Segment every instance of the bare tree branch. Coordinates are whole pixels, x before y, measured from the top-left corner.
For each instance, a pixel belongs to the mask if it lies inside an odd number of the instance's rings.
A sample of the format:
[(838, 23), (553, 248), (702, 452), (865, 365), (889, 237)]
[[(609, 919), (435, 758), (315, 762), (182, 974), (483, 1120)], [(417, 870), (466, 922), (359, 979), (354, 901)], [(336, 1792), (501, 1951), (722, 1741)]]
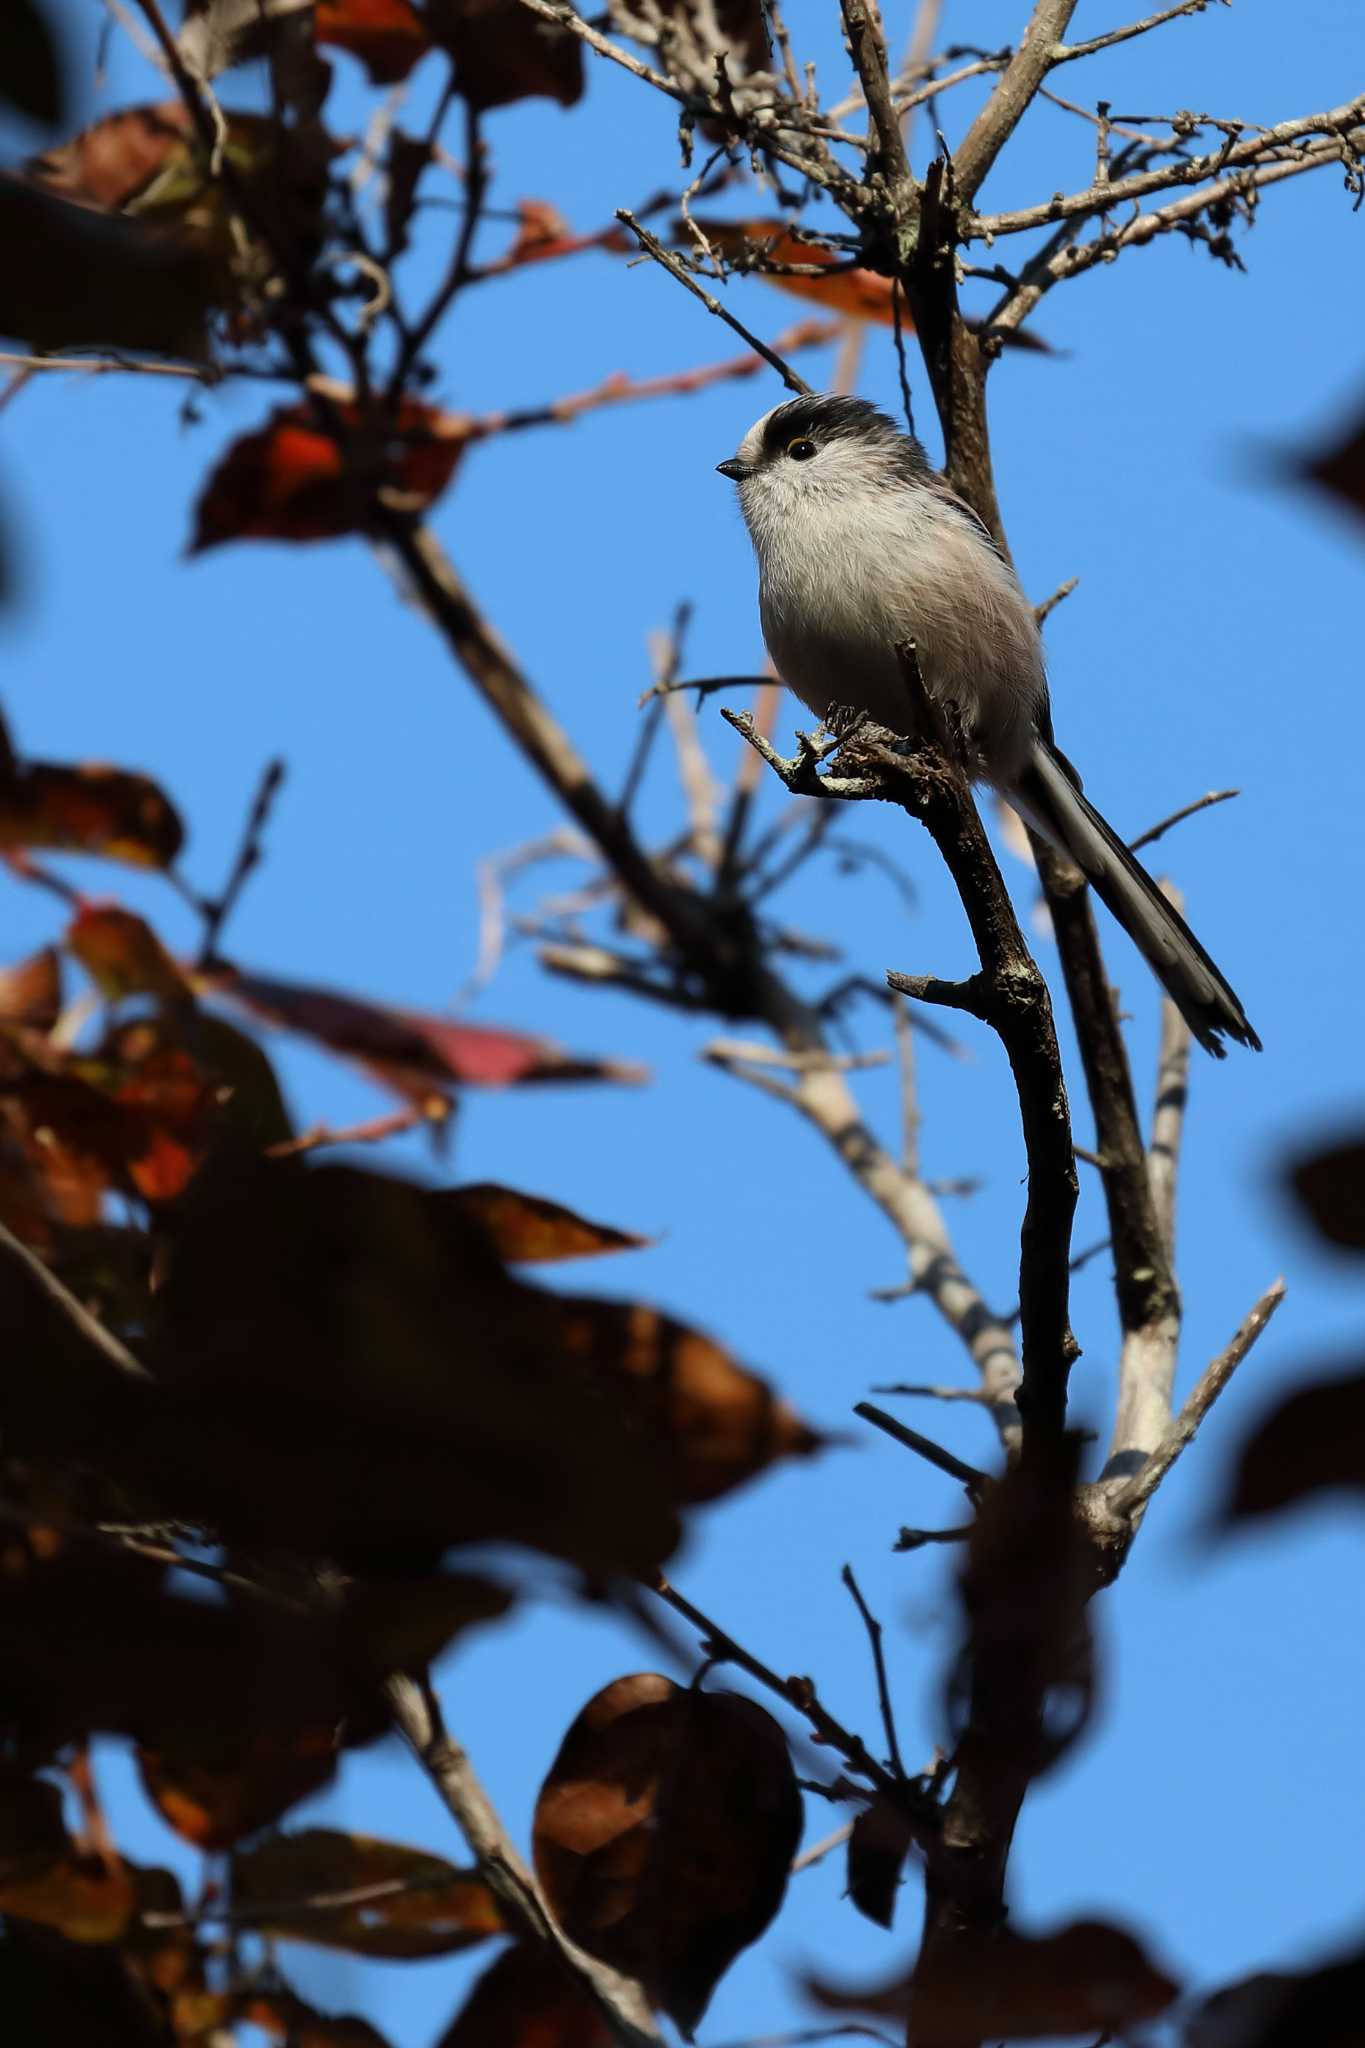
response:
[(1078, 0), (1038, 0), (1023, 38), (985, 106), (976, 117), (954, 155), (954, 184), (961, 201), (969, 205), (1056, 59), (1054, 53), (1073, 15)]
[(535, 1878), (514, 1847), (464, 1751), (447, 1732), (435, 1694), (427, 1682), (396, 1673), (387, 1681), (386, 1692), (395, 1724), (461, 1830), (481, 1872), (513, 1927), (536, 1943), (552, 1949), (591, 1998), (622, 2048), (642, 2048), (661, 2041), (648, 2001), (638, 1985), (576, 1948), (559, 1926)]
[(1185, 1402), (1179, 1416), (1159, 1445), (1139, 1469), (1110, 1494), (1109, 1503), (1115, 1515), (1131, 1522), (1141, 1513), (1173, 1464), (1192, 1441), (1208, 1411), (1226, 1386), (1234, 1371), (1251, 1350), (1285, 1296), (1285, 1282), (1278, 1278), (1263, 1294), (1225, 1348), (1208, 1365)]

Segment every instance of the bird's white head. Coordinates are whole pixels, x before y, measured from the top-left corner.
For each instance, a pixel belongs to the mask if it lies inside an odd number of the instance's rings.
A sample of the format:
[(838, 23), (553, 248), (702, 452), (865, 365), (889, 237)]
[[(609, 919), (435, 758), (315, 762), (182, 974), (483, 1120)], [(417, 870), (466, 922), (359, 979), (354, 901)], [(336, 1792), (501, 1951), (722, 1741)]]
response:
[(807, 509), (846, 500), (861, 499), (923, 480), (931, 471), (922, 447), (868, 400), (848, 396), (816, 394), (787, 401), (765, 414), (747, 431), (734, 458), (718, 464), (719, 471), (737, 483), (742, 511), (751, 530)]

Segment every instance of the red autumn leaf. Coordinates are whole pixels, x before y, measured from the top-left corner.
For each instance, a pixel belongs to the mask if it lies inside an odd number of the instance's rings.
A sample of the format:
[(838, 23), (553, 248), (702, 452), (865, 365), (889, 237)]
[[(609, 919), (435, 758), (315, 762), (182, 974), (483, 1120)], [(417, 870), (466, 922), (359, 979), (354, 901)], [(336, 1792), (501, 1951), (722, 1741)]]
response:
[(437, 2044), (437, 2048), (615, 2048), (616, 2035), (590, 1996), (546, 1947), (517, 1944), (507, 1949), (476, 1982), (467, 2000)]
[(1321, 1235), (1332, 1243), (1353, 1251), (1365, 1250), (1365, 1139), (1358, 1135), (1295, 1163), (1290, 1176), (1291, 1187)]
[(332, 393), (331, 404), (347, 443), (344, 450), (307, 403), (274, 410), (266, 427), (235, 440), (211, 475), (197, 505), (192, 555), (231, 540), (253, 538), (305, 543), (365, 530), (378, 492), (397, 495), (406, 510), (425, 510), (447, 486), (468, 442), (470, 421), (412, 399), (403, 399), (393, 417), (376, 409), (366, 413), (351, 399)]
[(431, 35), (455, 60), (457, 88), (472, 107), (487, 109), (532, 97), (547, 97), (566, 107), (575, 104), (583, 92), (582, 44), (571, 32), (529, 16), (516, 0), (429, 0), (428, 15)]
[(86, 969), (107, 1001), (115, 1002), (136, 994), (185, 999), (190, 991), (180, 971), (146, 921), (114, 905), (88, 906), (80, 911), (67, 930), (65, 944)]
[(754, 1703), (735, 1694), (681, 1688), (665, 1677), (646, 1673), (618, 1680), (593, 1697), (569, 1730), (537, 1800), (533, 1837), (536, 1870), (565, 1931), (588, 1952), (636, 1979), (690, 2036), (719, 1979), (742, 1948), (757, 1940), (780, 1906), (801, 1828), (801, 1802), (784, 1735), (777, 1723)]
[(640, 1081), (645, 1070), (623, 1062), (574, 1058), (548, 1040), (506, 1030), (463, 1023), (422, 1012), (381, 1005), (336, 992), (227, 969), (214, 969), (198, 978), (202, 991), (234, 1003), (264, 1021), (318, 1040), (332, 1051), (360, 1062), (402, 1096), (420, 1102), (455, 1085), (505, 1086), (530, 1082), (584, 1080)]
[(185, 833), (176, 811), (159, 787), (145, 776), (95, 764), (73, 766), (18, 760), (5, 740), (0, 740), (0, 850), (44, 848), (95, 855), (140, 867), (168, 868), (181, 849)]
[(651, 1239), (591, 1222), (555, 1202), (492, 1183), (471, 1183), (446, 1191), (439, 1199), (484, 1232), (502, 1258), (510, 1263), (544, 1263), (648, 1246)]
[(314, 18), (315, 40), (345, 49), (362, 61), (373, 84), (390, 85), (403, 81), (432, 45), (426, 28), (409, 0), (318, 0)]
[(48, 946), (11, 968), (0, 970), (0, 1024), (20, 1025), (46, 1034), (54, 1025), (61, 1011), (62, 995), (60, 955), (54, 947)]
[[(315, 1828), (274, 1836), (235, 1855), (231, 1866), (233, 1907), (253, 1912), (253, 1926), (266, 1938), (295, 1940), (367, 1956), (406, 1960), (454, 1953), (507, 1930), (496, 1901), (478, 1871), (457, 1869), (443, 1859), (406, 1846), (327, 1828)], [(368, 1894), (332, 1910), (320, 1910), (312, 1901), (349, 1893)]]
[(1045, 1937), (1026, 1937), (1005, 1926), (994, 1932), (966, 1929), (923, 1953), (910, 1977), (860, 1991), (813, 1983), (807, 1986), (819, 2004), (837, 2011), (860, 2011), (909, 2019), (915, 2048), (956, 2048), (963, 2040), (1023, 2040), (1094, 2035), (1107, 2030), (1123, 2031), (1159, 2016), (1178, 1996), (1179, 1987), (1151, 1962), (1138, 1942), (1124, 1930), (1098, 1922), (1078, 1922)]

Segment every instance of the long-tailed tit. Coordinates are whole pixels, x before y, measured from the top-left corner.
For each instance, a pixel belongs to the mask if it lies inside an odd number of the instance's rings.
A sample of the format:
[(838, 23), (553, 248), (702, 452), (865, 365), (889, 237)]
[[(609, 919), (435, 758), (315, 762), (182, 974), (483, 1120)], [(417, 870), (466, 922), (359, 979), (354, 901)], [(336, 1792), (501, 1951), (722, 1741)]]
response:
[(844, 704), (903, 734), (913, 719), (897, 646), (913, 640), (926, 688), (937, 701), (956, 704), (976, 778), (991, 784), (1076, 865), (1138, 947), (1205, 1049), (1222, 1057), (1222, 1033), (1257, 1050), (1260, 1044), (1235, 993), (1185, 923), (1081, 790), (1079, 777), (1054, 745), (1043, 650), (1033, 613), (1012, 571), (979, 520), (931, 466), (920, 444), (864, 399), (817, 395), (783, 403), (756, 422), (721, 472), (738, 484), (740, 505), (759, 560), (762, 633), (778, 673), (818, 717)]

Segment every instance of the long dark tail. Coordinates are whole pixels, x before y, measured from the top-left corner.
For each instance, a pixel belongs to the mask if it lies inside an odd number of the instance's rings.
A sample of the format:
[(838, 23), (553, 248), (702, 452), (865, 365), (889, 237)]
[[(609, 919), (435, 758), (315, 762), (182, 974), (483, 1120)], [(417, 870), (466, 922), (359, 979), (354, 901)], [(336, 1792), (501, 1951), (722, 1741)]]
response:
[(1204, 1048), (1217, 1057), (1225, 1056), (1222, 1034), (1259, 1051), (1262, 1045), (1232, 988), (1184, 921), (1137, 860), (1083, 794), (1067, 764), (1047, 742), (1040, 739), (1034, 745), (1030, 765), (1014, 793), (1034, 824), (1076, 863), (1096, 893), (1139, 949)]

